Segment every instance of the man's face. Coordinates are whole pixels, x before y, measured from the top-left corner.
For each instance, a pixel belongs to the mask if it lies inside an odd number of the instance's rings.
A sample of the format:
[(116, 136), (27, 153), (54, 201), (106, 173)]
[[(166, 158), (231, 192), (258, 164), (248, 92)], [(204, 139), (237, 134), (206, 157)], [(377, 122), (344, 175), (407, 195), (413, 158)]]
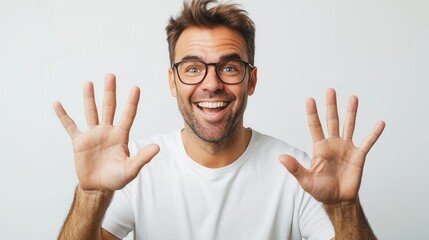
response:
[[(196, 85), (187, 85), (180, 82), (174, 69), (169, 69), (169, 78), (171, 94), (177, 98), (179, 109), (185, 121), (185, 130), (191, 129), (200, 139), (210, 142), (219, 142), (223, 140), (236, 130), (243, 127), (243, 116), (247, 101), (247, 96), (253, 94), (256, 84), (256, 68), (247, 71), (244, 81), (235, 85), (228, 85), (221, 82), (217, 77), (214, 66), (208, 66), (207, 75), (203, 81)], [(186, 58), (197, 59), (207, 63), (215, 63), (220, 61), (227, 57), (236, 56), (240, 59), (247, 62), (249, 58), (247, 54), (245, 42), (242, 36), (237, 32), (225, 27), (207, 28), (192, 27), (184, 30), (177, 42), (175, 50), (175, 62), (179, 62)]]

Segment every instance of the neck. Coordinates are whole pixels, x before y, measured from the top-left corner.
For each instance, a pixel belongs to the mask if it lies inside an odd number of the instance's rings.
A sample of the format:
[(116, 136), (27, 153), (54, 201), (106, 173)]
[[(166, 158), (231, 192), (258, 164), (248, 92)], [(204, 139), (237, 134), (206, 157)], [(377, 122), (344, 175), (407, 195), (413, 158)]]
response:
[(209, 168), (218, 168), (226, 166), (234, 162), (242, 155), (250, 141), (251, 135), (251, 130), (245, 128), (241, 125), (237, 126), (231, 134), (223, 140), (219, 142), (208, 142), (198, 137), (186, 124), (182, 132), (183, 143), (186, 151), (190, 158), (202, 165)]

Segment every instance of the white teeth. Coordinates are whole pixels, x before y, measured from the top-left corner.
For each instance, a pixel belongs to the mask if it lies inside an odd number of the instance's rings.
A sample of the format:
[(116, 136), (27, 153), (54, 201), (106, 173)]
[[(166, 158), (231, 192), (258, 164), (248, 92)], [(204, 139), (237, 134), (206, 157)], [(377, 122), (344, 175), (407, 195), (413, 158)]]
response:
[(227, 103), (225, 102), (199, 102), (198, 105), (199, 107), (206, 108), (219, 108), (227, 106)]

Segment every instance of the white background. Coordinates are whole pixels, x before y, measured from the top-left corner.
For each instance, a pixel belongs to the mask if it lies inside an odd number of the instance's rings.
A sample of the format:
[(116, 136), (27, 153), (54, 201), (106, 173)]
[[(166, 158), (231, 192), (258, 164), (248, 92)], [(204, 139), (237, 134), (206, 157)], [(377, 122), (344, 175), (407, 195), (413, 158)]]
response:
[[(327, 87), (337, 88), (341, 116), (344, 116), (348, 95), (359, 95), (360, 105), (355, 141), (358, 145), (380, 119), (385, 120), (387, 125), (384, 133), (368, 156), (360, 192), (361, 200), (370, 223), (380, 239), (427, 239), (429, 207), (429, 155), (427, 149), (429, 141), (429, 2), (425, 0), (333, 0), (323, 1), (291, 0), (241, 1), (243, 6), (254, 20), (257, 27), (256, 60), (259, 76), (255, 95), (250, 98), (245, 119), (245, 125), (282, 139), (311, 153), (311, 141), (305, 114), (305, 99), (310, 96), (315, 97), (324, 116), (324, 95)], [(180, 128), (183, 124), (174, 99), (169, 94), (167, 78), (168, 55), (164, 29), (169, 17), (178, 12), (182, 2), (174, 0), (148, 1), (144, 0), (116, 1), (111, 0), (79, 1), (52, 0), (25, 1), (0, 0), (0, 192), (0, 239), (55, 239), (69, 209), (77, 179), (75, 175), (70, 140), (57, 119), (50, 105), (56, 100), (60, 100), (81, 128), (85, 127), (81, 89), (84, 81), (93, 80), (97, 91), (97, 100), (101, 100), (104, 74), (113, 71), (118, 77), (118, 113), (121, 111), (130, 87), (137, 84), (142, 90), (141, 103), (131, 138), (145, 138), (157, 133), (165, 133)]]

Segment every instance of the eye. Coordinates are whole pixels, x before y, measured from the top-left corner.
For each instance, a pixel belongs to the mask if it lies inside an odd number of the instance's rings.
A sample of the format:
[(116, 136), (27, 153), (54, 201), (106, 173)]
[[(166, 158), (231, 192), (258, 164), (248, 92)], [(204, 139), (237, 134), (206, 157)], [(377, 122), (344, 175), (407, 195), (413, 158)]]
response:
[(223, 67), (222, 71), (224, 72), (228, 72), (233, 73), (231, 72), (235, 72), (238, 70), (233, 66), (227, 66)]
[(186, 71), (186, 72), (191, 73), (197, 73), (201, 72), (201, 68), (200, 70), (199, 68), (194, 66), (191, 66), (187, 68)]
[(205, 70), (205, 66), (202, 62), (192, 61), (185, 61), (180, 64), (179, 67), (180, 74), (181, 74), (184, 76), (198, 76), (202, 74)]
[(233, 76), (241, 74), (243, 71), (243, 65), (240, 61), (232, 60), (230, 61), (228, 61), (220, 62), (218, 68), (219, 73), (222, 74), (230, 76)]

